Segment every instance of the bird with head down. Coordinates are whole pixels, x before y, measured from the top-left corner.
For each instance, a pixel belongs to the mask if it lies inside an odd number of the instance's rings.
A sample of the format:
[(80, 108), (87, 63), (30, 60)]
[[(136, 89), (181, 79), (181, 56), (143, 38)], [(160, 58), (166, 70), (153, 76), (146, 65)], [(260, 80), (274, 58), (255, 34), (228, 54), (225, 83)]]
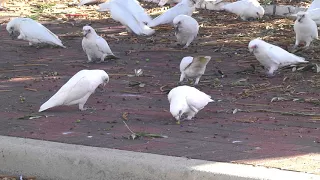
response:
[(40, 106), (39, 113), (53, 107), (64, 105), (68, 106), (78, 104), (80, 110), (82, 111), (88, 109), (84, 107), (86, 102), (92, 93), (94, 93), (96, 88), (100, 85), (105, 86), (109, 81), (109, 77), (107, 73), (103, 70), (82, 70), (77, 73), (70, 79), (47, 101)]
[(25, 40), (29, 42), (29, 45), (40, 44), (48, 44), (58, 46), (65, 48), (66, 48), (62, 43), (58, 36), (53, 33), (48, 29), (41, 24), (29, 18), (19, 18), (21, 17), (13, 19), (7, 24), (6, 29), (10, 35), (13, 39), (17, 36), (17, 39), (21, 39)]

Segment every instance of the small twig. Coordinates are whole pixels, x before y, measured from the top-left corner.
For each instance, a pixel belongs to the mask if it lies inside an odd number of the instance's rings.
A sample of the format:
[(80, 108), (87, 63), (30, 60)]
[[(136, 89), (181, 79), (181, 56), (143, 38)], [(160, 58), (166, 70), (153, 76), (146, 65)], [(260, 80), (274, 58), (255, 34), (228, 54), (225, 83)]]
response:
[(14, 90), (0, 90), (0, 92), (12, 92)]
[(131, 74), (129, 74), (108, 74), (111, 76), (127, 76)]
[(135, 94), (142, 94), (140, 92), (126, 91), (120, 91), (124, 93)]
[(235, 102), (235, 104), (247, 106), (268, 106), (270, 105), (260, 104), (248, 104)]
[(281, 85), (277, 86), (274, 86), (260, 89), (254, 90), (245, 90), (245, 93), (251, 93), (264, 91), (274, 89), (284, 87)]
[(25, 88), (25, 89), (30, 91), (37, 92), (37, 89), (27, 88)]
[(123, 122), (127, 128), (132, 134), (137, 134), (133, 132), (126, 123), (124, 120)]
[(248, 110), (244, 110), (238, 109), (238, 112), (262, 112), (277, 113), (284, 115), (297, 116), (295, 115), (302, 116), (320, 116), (320, 114), (314, 113), (310, 113), (296, 112), (292, 112), (280, 111), (272, 110), (264, 109)]
[(19, 70), (6, 70), (0, 71), (0, 73), (13, 72), (18, 72), (25, 71), (29, 71), (29, 69), (21, 69)]
[(12, 65), (16, 67), (30, 66), (49, 66), (46, 64), (15, 64), (17, 65)]

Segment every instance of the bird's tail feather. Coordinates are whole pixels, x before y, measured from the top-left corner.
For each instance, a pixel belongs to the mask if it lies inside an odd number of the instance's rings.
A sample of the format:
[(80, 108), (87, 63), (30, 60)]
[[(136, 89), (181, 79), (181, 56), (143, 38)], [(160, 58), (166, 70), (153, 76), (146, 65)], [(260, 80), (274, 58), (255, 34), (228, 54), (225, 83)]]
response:
[(48, 100), (48, 101), (41, 105), (40, 110), (39, 108), (39, 112), (41, 112), (53, 107), (61, 105), (61, 103), (58, 103), (54, 97), (53, 97)]
[(142, 27), (142, 33), (145, 35), (149, 35), (147, 36), (154, 34), (155, 32), (155, 30), (151, 28), (146, 25), (143, 24)]

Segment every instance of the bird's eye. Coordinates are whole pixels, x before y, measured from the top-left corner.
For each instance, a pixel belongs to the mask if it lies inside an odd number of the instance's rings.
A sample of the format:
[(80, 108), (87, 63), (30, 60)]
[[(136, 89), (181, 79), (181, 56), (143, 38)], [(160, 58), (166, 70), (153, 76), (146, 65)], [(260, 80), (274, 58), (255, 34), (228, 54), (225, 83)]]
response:
[(89, 32), (91, 32), (90, 28), (88, 31)]
[(305, 17), (305, 15), (302, 15), (302, 17)]
[(13, 30), (15, 28), (11, 27), (10, 29)]

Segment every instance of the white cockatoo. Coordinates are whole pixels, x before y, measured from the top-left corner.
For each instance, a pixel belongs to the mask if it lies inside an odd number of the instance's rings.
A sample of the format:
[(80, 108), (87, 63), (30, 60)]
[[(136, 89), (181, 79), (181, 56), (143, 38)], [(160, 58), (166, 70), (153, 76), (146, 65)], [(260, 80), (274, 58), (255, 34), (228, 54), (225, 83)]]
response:
[(240, 0), (238, 1), (224, 5), (222, 8), (223, 9), (228, 12), (233, 13), (237, 15), (243, 20), (248, 20), (254, 18), (252, 19), (262, 18), (265, 12), (264, 8), (263, 8), (257, 0)]
[(181, 45), (185, 45), (184, 48), (187, 48), (190, 44), (196, 37), (198, 33), (199, 29), (199, 25), (197, 21), (193, 18), (187, 15), (177, 15), (173, 20), (173, 24), (175, 28), (175, 35), (179, 44)]
[(179, 86), (174, 88), (169, 92), (168, 96), (168, 100), (170, 104), (170, 112), (174, 118), (178, 121), (182, 120), (182, 115), (187, 115), (187, 120), (190, 120), (201, 110), (210, 102), (214, 102), (213, 101), (210, 96), (204, 93), (193, 87), (187, 86)]
[(53, 107), (64, 105), (73, 105), (78, 104), (81, 111), (88, 109), (83, 107), (88, 99), (91, 94), (95, 92), (95, 90), (101, 83), (104, 87), (108, 83), (109, 77), (107, 73), (103, 70), (82, 70), (77, 73), (54, 94), (51, 98), (40, 107), (39, 112), (41, 112)]
[(87, 25), (83, 27), (83, 34), (84, 36), (82, 42), (82, 47), (85, 53), (87, 54), (88, 60), (87, 62), (91, 62), (94, 60), (99, 59), (101, 63), (102, 62), (104, 61), (106, 57), (115, 59), (117, 58), (113, 53), (110, 48), (106, 40), (99, 36), (91, 26)]
[(187, 56), (182, 59), (180, 65), (180, 73), (181, 71), (180, 81), (181, 83), (184, 79), (185, 78), (195, 78), (194, 86), (198, 84), (201, 77), (205, 72), (206, 68), (206, 66), (211, 59), (211, 57), (209, 56), (201, 56), (195, 57)]
[(298, 12), (297, 14), (297, 18), (294, 24), (294, 30), (296, 35), (296, 39), (294, 47), (295, 48), (302, 42), (306, 43), (305, 44), (305, 47), (309, 47), (311, 43), (314, 39), (318, 39), (318, 33), (317, 24), (310, 18), (308, 13), (306, 12)]
[(98, 11), (109, 11), (109, 12), (114, 20), (119, 22), (126, 27), (126, 28), (129, 32), (133, 32), (138, 35), (151, 35), (156, 32), (145, 24), (151, 21), (151, 18), (141, 6), (137, 0), (110, 0), (110, 1), (100, 4), (99, 7)]
[(251, 41), (250, 42), (248, 46), (250, 52), (253, 52), (256, 58), (264, 67), (268, 69), (267, 75), (272, 76), (273, 76), (274, 71), (275, 71), (279, 68), (290, 65), (301, 63), (306, 63), (305, 58), (297, 56), (291, 53), (290, 53), (283, 49), (279, 47), (266, 42), (260, 39), (255, 39)]
[(7, 24), (6, 28), (9, 33), (11, 37), (18, 36), (17, 38), (29, 41), (29, 45), (37, 44), (41, 44), (41, 43), (59, 46), (65, 48), (66, 48), (62, 43), (58, 36), (53, 33), (48, 29), (41, 24), (29, 18), (16, 18), (12, 20)]
[(169, 9), (165, 12), (154, 19), (148, 23), (149, 28), (150, 27), (154, 27), (163, 24), (170, 24), (172, 23), (174, 18), (179, 15), (185, 15), (192, 16), (192, 15), (195, 10), (198, 0), (182, 0), (182, 1), (173, 7)]

